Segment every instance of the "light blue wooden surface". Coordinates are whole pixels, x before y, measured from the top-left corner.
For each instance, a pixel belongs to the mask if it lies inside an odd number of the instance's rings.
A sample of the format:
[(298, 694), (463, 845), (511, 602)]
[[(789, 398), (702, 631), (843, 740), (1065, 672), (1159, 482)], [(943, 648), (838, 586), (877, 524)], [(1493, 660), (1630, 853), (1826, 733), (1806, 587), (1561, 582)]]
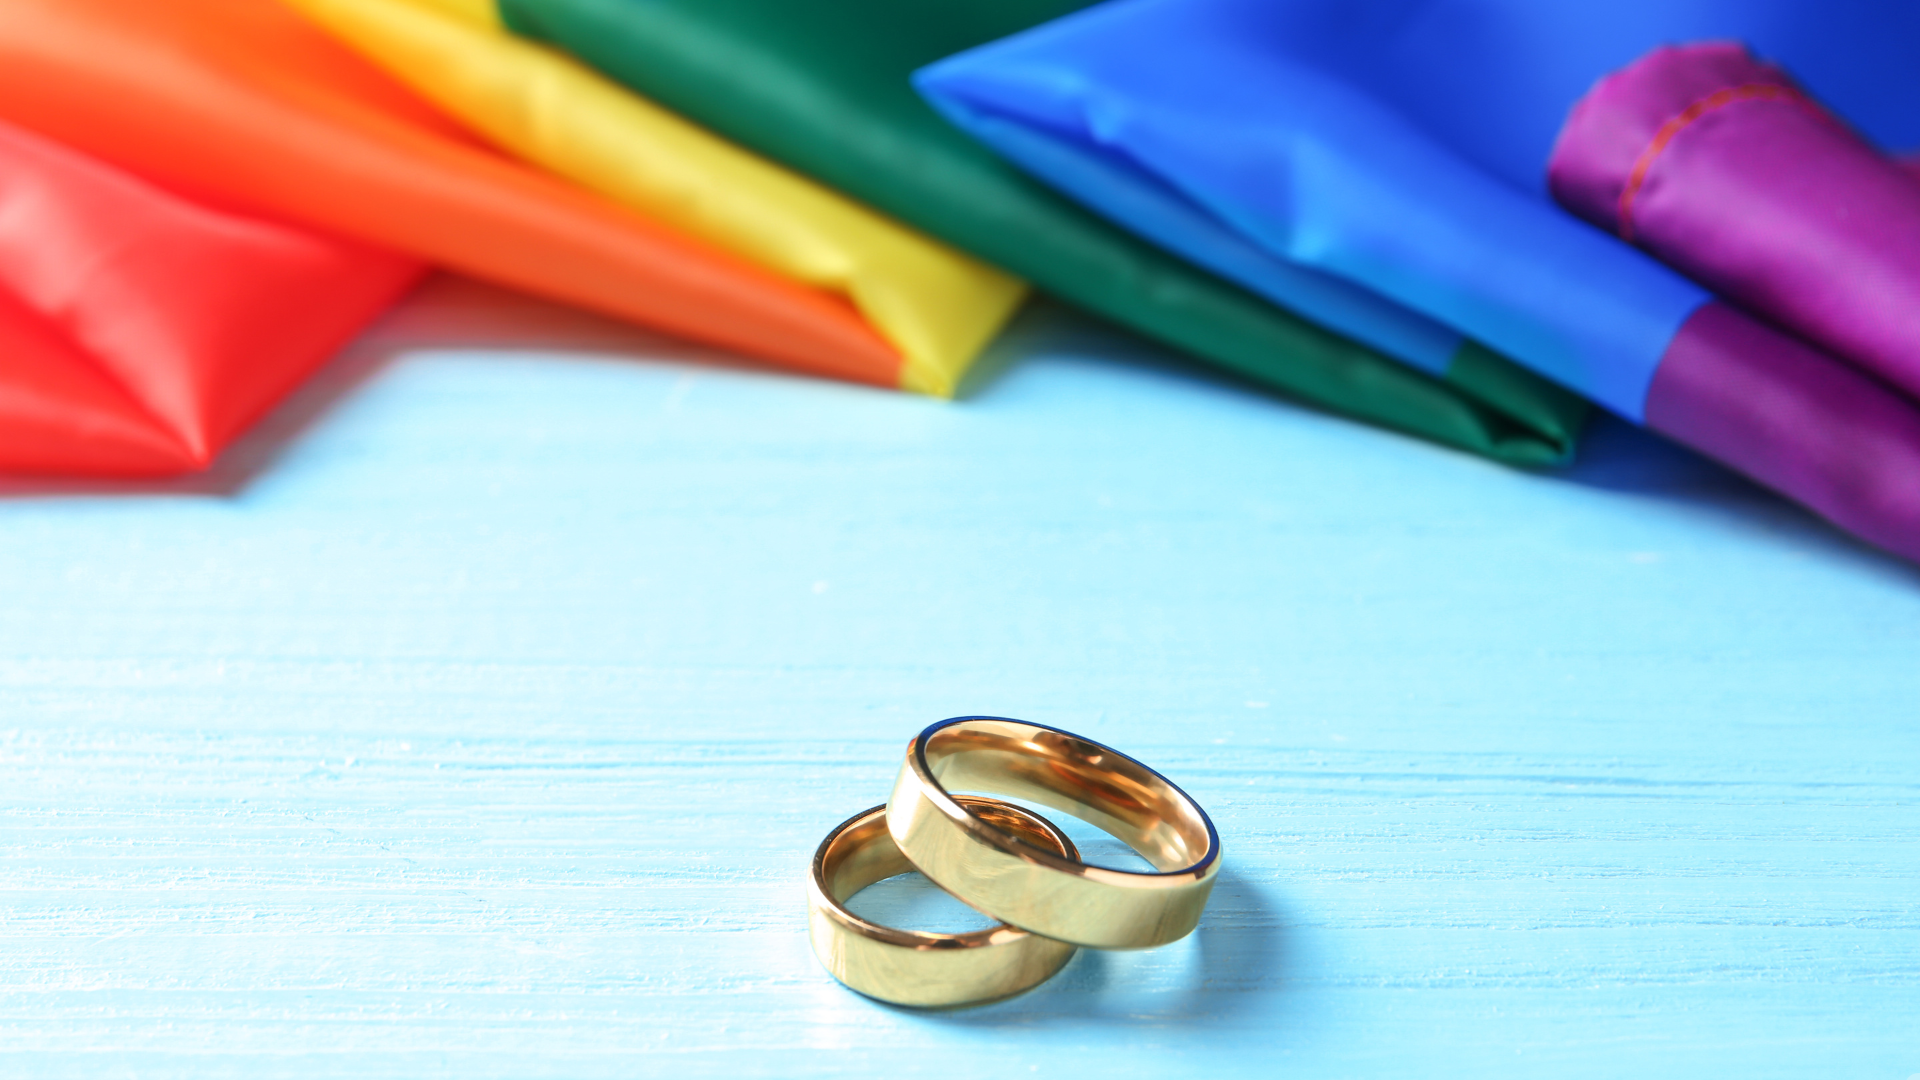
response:
[[(616, 1075), (1907, 1077), (1920, 1073), (1920, 574), (1851, 544), (1782, 502), (1631, 430), (1606, 424), (1570, 476), (1530, 476), (1294, 408), (1044, 312), (1015, 335), (1023, 361), (963, 406), (701, 362), (690, 350), (633, 337), (618, 358), (385, 346), (343, 363), (210, 481), (131, 493), (14, 484), (0, 510), (0, 1076), (612, 1077)], [(906, 738), (927, 721), (967, 711), (1040, 719), (1116, 744), (1172, 774), (1215, 813), (1229, 868), (1199, 933), (1164, 951), (1082, 956), (1043, 990), (981, 1011), (928, 1015), (883, 1008), (837, 987), (807, 952), (800, 878), (826, 829), (885, 796)], [(867, 901), (929, 918), (924, 893)]]

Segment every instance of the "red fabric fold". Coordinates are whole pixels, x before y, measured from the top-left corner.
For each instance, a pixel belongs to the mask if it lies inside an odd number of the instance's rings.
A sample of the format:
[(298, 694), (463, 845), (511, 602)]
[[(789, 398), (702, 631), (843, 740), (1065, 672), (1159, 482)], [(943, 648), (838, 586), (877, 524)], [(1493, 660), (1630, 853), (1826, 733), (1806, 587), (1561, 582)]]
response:
[(208, 465), (219, 450), (408, 288), (421, 271), (419, 262), (345, 240), (201, 205), (29, 132), (0, 123), (0, 358), (0, 470), (100, 476), (155, 476), (191, 471)]

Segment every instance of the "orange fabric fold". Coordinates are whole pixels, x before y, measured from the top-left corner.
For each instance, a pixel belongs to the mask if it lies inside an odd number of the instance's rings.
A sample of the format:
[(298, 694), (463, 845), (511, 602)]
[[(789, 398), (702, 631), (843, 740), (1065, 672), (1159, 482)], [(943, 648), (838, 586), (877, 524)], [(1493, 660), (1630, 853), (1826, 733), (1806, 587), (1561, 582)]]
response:
[(0, 115), (205, 201), (311, 225), (393, 248), (469, 274), (814, 373), (891, 387), (899, 384), (901, 356), (842, 298), (782, 278), (482, 147), (407, 91), (274, 0), (0, 0)]

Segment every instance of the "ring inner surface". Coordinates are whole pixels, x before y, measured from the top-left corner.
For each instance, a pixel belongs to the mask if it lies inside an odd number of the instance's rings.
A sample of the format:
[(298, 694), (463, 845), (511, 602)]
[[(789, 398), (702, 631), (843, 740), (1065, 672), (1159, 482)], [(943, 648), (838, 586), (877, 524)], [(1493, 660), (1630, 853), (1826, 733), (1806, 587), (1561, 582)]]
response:
[[(871, 884), (916, 869), (896, 845), (888, 830), (885, 812), (878, 811), (840, 832), (823, 857), (822, 873), (828, 894), (840, 905)], [(1048, 823), (1025, 809), (992, 799), (962, 797), (957, 800), (979, 818), (1020, 838), (1024, 841), (1066, 858), (1078, 860), (1078, 853), (1068, 838)]]
[(1201, 811), (1169, 784), (1130, 759), (1075, 736), (1016, 722), (980, 720), (949, 725), (925, 741), (924, 752), (930, 773), (947, 791), (979, 791), (1025, 799), (1074, 815), (1125, 842), (1162, 873), (1196, 865), (1209, 851), (1209, 831)]
[(828, 894), (837, 902), (844, 904), (849, 898), (868, 886), (884, 879), (913, 870), (912, 864), (899, 850), (888, 831), (885, 816), (881, 811), (842, 831), (829, 848), (823, 861), (823, 874)]

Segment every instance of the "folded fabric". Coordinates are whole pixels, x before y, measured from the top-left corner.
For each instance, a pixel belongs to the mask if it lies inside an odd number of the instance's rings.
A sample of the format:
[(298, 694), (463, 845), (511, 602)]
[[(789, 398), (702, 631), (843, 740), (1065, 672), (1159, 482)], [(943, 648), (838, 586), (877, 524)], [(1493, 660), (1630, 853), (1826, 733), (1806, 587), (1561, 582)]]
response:
[(640, 212), (787, 277), (844, 297), (904, 356), (902, 387), (949, 397), (978, 350), (992, 338), (1024, 296), (1024, 283), (700, 129), (551, 50), (508, 35), (486, 0), (287, 0), (332, 33), (502, 148)]
[(1862, 140), (1802, 91), (1778, 68), (1758, 62), (1738, 43), (1661, 48), (1602, 82), (1574, 108), (1549, 164), (1550, 189), (1563, 206), (1647, 250), (1702, 285), (1920, 398), (1920, 187), (1900, 164)]
[(206, 466), (219, 450), (412, 284), (422, 268), (416, 261), (351, 242), (194, 203), (13, 125), (0, 123), (0, 399), (0, 471), (126, 477), (178, 474)]
[(887, 386), (900, 385), (902, 358), (841, 296), (793, 281), (497, 153), (277, 0), (0, 0), (0, 115), (197, 198), (321, 228), (399, 250), (476, 276), (808, 371)]
[(1920, 135), (1920, 83), (1895, 77), (1869, 93), (1828, 51), (1885, 57), (1888, 35), (1920, 46), (1920, 23), (1847, 0), (1812, 5), (1791, 0), (1607, 0), (1543, 4), (1522, 0), (1119, 0), (948, 60), (922, 73), (920, 85), (953, 116), (1032, 166), (1035, 162), (1001, 137), (1009, 129), (1035, 134), (1195, 217), (1202, 217), (1273, 260), (1338, 276), (1479, 340), (1619, 413), (1700, 447), (1886, 547), (1920, 558), (1919, 437), (1912, 410), (1877, 383), (1715, 302), (1700, 285), (1555, 207), (1543, 187), (1557, 120), (1606, 68), (1591, 65), (1626, 51), (1625, 59), (1696, 23), (1766, 32), (1802, 54), (1864, 109), (1848, 117), (1890, 140)]
[(954, 130), (913, 94), (909, 74), (923, 63), (1084, 6), (1085, 0), (710, 0), (498, 0), (498, 11), (515, 32), (559, 45), (631, 88), (737, 141), (1024, 277), (1043, 289), (1222, 367), (1329, 408), (1512, 462), (1547, 465), (1569, 456), (1585, 408), (1578, 400), (1456, 334), (1401, 314), (1377, 336), (1406, 338), (1428, 365), (1419, 373), (1142, 242), (1020, 174)]

